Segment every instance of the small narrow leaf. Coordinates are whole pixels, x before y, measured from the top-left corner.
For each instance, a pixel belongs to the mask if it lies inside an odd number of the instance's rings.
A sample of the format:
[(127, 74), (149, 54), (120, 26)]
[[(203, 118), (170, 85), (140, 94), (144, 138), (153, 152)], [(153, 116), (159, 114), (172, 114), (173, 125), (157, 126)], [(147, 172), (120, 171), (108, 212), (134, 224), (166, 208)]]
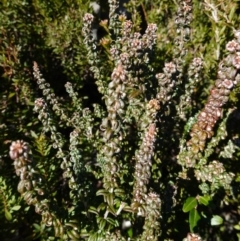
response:
[(22, 207), (19, 205), (17, 205), (13, 207), (12, 206), (11, 210), (16, 211), (17, 211)]
[(107, 218), (106, 221), (115, 227), (119, 226), (119, 224), (117, 220), (111, 218)]
[(240, 228), (240, 224), (238, 224), (234, 226), (234, 229), (238, 230), (239, 232)]
[(183, 206), (183, 212), (188, 212), (193, 209), (197, 206), (197, 201), (195, 197), (189, 197), (185, 202)]
[(206, 206), (208, 206), (209, 202), (211, 198), (208, 196), (200, 196), (198, 200), (200, 204), (202, 204)]
[(201, 218), (197, 210), (196, 209), (192, 209), (191, 211), (190, 209), (189, 216), (189, 221), (190, 227), (190, 231), (193, 233), (194, 226), (195, 228), (197, 225), (197, 223), (200, 219)]
[(101, 219), (99, 223), (99, 228), (100, 230), (104, 230), (104, 229), (106, 225), (106, 220), (105, 219)]
[(102, 203), (98, 206), (97, 211), (100, 212), (101, 210), (105, 210), (106, 208), (106, 203)]
[(106, 195), (106, 199), (108, 204), (110, 205), (108, 206), (113, 206), (113, 198), (114, 198), (112, 193), (108, 193), (110, 194)]
[(12, 216), (10, 212), (6, 209), (5, 210), (5, 218), (9, 221), (13, 220), (12, 219)]
[(114, 192), (116, 196), (124, 196), (125, 195), (125, 191), (122, 189), (115, 189)]
[(130, 213), (134, 212), (132, 208), (133, 207), (128, 206), (124, 206), (123, 210), (127, 212), (131, 212)]
[(104, 196), (108, 194), (108, 190), (107, 192), (105, 189), (101, 189), (97, 191), (96, 195), (98, 196), (103, 195)]
[(13, 95), (14, 97), (16, 93), (14, 92), (10, 92), (12, 93), (9, 93), (8, 97), (9, 99), (13, 97)]
[(91, 206), (90, 207), (88, 211), (97, 215), (99, 215), (98, 211), (95, 207)]
[(211, 220), (211, 225), (214, 226), (220, 225), (224, 222), (223, 221), (222, 217), (218, 216), (219, 215), (214, 215)]
[(115, 216), (116, 216), (116, 212), (113, 206), (109, 205), (108, 207), (108, 211)]
[(35, 139), (38, 139), (38, 137), (36, 133), (34, 131), (30, 130), (30, 132), (31, 136)]
[(133, 229), (131, 228), (127, 231), (128, 237), (132, 238), (133, 236)]
[(78, 234), (76, 237), (74, 231), (75, 230), (69, 230), (68, 232), (67, 230), (67, 234), (69, 238), (73, 241), (78, 241), (79, 239)]
[(87, 230), (83, 229), (85, 230), (81, 230), (80, 237), (83, 238), (87, 238), (89, 236), (89, 232), (88, 234)]
[(33, 225), (36, 231), (37, 230), (39, 233), (41, 229), (40, 225), (39, 225), (35, 223), (33, 223)]

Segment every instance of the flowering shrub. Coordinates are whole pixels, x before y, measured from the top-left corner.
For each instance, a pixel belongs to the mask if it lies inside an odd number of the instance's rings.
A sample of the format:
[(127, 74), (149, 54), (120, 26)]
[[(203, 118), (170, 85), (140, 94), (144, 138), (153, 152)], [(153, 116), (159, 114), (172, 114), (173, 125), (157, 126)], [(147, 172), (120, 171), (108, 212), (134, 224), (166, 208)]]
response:
[[(17, 20), (21, 11), (29, 12), (35, 27), (23, 33), (19, 23), (20, 38), (14, 35), (15, 31), (1, 15), (4, 42), (8, 48), (1, 47), (1, 67), (3, 83), (1, 106), (2, 112), (0, 131), (2, 143), (0, 190), (2, 195), (0, 219), (3, 220), (2, 237), (14, 240), (222, 240), (231, 237), (231, 241), (240, 236), (238, 219), (239, 209), (238, 185), (240, 169), (237, 164), (239, 155), (239, 131), (240, 31), (236, 27), (239, 23), (237, 1), (224, 2), (216, 0), (194, 1), (188, 0), (172, 2), (166, 1), (123, 1), (109, 0), (107, 7), (105, 2), (63, 2), (61, 7), (46, 2), (31, 4), (25, 1), (20, 9), (18, 2), (10, 4), (4, 3), (2, 8)], [(29, 46), (34, 33), (37, 45)], [(8, 154), (6, 144), (10, 144), (10, 150)], [(14, 166), (9, 165), (9, 156)], [(8, 7), (14, 10), (12, 15)], [(61, 70), (61, 75), (56, 74)]]

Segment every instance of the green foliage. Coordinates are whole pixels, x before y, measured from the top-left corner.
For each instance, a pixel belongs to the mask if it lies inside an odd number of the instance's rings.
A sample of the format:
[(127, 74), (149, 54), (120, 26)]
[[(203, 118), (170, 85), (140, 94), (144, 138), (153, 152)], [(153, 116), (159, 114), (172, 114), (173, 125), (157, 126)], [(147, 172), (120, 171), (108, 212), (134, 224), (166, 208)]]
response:
[(61, 1), (17, 1), (0, 2), (0, 71), (1, 75), (0, 100), (0, 235), (3, 240), (143, 240), (234, 240), (239, 239), (239, 181), (240, 131), (239, 127), (240, 57), (239, 2), (235, 0), (227, 1), (216, 0), (152, 1), (141, 0), (121, 1)]

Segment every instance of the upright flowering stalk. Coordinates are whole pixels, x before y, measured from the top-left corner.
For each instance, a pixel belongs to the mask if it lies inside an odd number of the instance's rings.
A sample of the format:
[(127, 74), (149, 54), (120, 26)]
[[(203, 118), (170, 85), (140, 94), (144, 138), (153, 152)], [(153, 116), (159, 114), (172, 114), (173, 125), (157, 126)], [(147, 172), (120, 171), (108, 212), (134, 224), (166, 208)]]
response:
[(106, 90), (106, 86), (104, 85), (102, 73), (102, 69), (101, 64), (102, 64), (101, 60), (98, 56), (98, 53), (96, 44), (97, 44), (95, 39), (93, 38), (92, 33), (92, 27), (94, 19), (94, 17), (92, 14), (86, 13), (83, 18), (83, 26), (82, 31), (84, 38), (84, 43), (88, 53), (88, 61), (90, 65), (90, 69), (93, 73), (94, 74), (94, 78), (97, 80), (96, 83), (98, 87), (98, 91), (102, 94), (104, 94)]
[(190, 38), (191, 30), (190, 24), (192, 20), (192, 1), (190, 0), (185, 0), (181, 1), (177, 1), (178, 3), (178, 9), (177, 14), (175, 20), (177, 34), (177, 38), (174, 40), (176, 48), (175, 47), (174, 57), (174, 62), (176, 62), (177, 68), (177, 69), (179, 73), (178, 83), (180, 83), (182, 77), (185, 57), (188, 51), (188, 49), (186, 46), (186, 42), (188, 42)]
[(42, 76), (42, 74), (41, 74), (37, 63), (35, 62), (34, 61), (33, 69), (33, 73), (34, 77), (37, 81), (37, 83), (42, 92), (46, 99), (52, 106), (53, 111), (57, 114), (56, 115), (60, 116), (61, 120), (62, 120), (68, 123), (69, 121), (68, 117), (64, 111), (61, 107), (55, 95), (50, 87), (50, 84), (46, 82), (46, 81)]
[[(229, 54), (219, 65), (218, 73), (218, 77), (213, 88), (211, 89), (209, 97), (205, 106), (202, 111), (198, 114), (195, 125), (194, 123), (190, 132), (191, 139), (187, 143), (187, 148), (180, 153), (178, 161), (182, 166), (187, 168), (192, 167), (199, 168), (206, 163), (196, 162), (202, 158), (202, 153), (205, 149), (206, 140), (212, 138), (214, 134), (213, 129), (223, 114), (223, 108), (224, 104), (228, 101), (231, 90), (234, 86), (240, 82), (240, 76), (238, 72), (240, 68), (240, 32), (236, 30), (235, 35), (235, 39), (226, 44), (226, 48)], [(226, 183), (230, 184), (228, 175), (224, 177), (226, 177)], [(199, 180), (201, 178), (198, 171), (196, 174)]]
[(194, 103), (192, 99), (193, 92), (201, 78), (201, 72), (203, 68), (203, 63), (202, 59), (197, 57), (198, 58), (194, 58), (190, 64), (189, 67), (187, 75), (187, 83), (185, 83), (185, 85), (184, 89), (185, 93), (184, 94), (180, 96), (180, 102), (177, 107), (178, 116), (182, 119), (186, 121), (186, 120), (188, 116), (191, 112), (190, 111)]
[[(156, 32), (157, 28), (155, 24), (150, 24), (143, 35), (138, 32), (134, 32), (132, 21), (126, 19), (126, 16), (116, 14), (116, 9), (118, 5), (118, 1), (109, 1), (111, 21), (108, 27), (106, 21), (100, 22), (107, 30), (108, 36), (101, 40), (100, 43), (106, 49), (108, 60), (113, 68), (110, 81), (107, 79), (103, 79), (104, 75), (100, 72), (104, 69), (99, 67), (98, 63), (94, 64), (94, 56), (95, 52), (94, 47), (94, 43), (91, 38), (89, 29), (93, 21), (92, 15), (88, 14), (84, 15), (84, 20), (85, 26), (83, 30), (90, 60), (90, 63), (95, 74), (96, 82), (99, 90), (103, 95), (106, 106), (107, 113), (100, 126), (102, 134), (102, 144), (97, 159), (102, 169), (103, 177), (103, 186), (108, 193), (102, 192), (98, 192), (106, 195), (111, 196), (118, 187), (118, 178), (121, 172), (119, 158), (124, 151), (123, 148), (124, 138), (128, 137), (126, 130), (122, 123), (131, 124), (135, 120), (141, 132), (145, 133), (146, 129), (153, 122), (143, 121), (139, 121), (140, 116), (145, 116), (145, 103), (147, 100), (148, 91), (146, 87), (152, 85), (145, 76), (152, 71), (149, 62), (151, 52), (156, 40)], [(142, 123), (147, 123), (144, 128)], [(105, 198), (108, 201), (113, 198)], [(105, 70), (108, 74), (109, 69)], [(151, 130), (156, 128), (152, 126)], [(138, 104), (138, 109), (135, 108)]]
[(160, 224), (159, 220), (161, 216), (161, 201), (159, 197), (160, 196), (155, 193), (151, 192), (146, 196), (146, 203), (145, 210), (146, 214), (145, 221), (143, 228), (143, 232), (141, 236), (141, 240), (144, 241), (158, 241), (161, 232), (160, 228)]
[(61, 221), (57, 217), (55, 213), (56, 210), (50, 210), (50, 201), (48, 198), (47, 194), (44, 189), (44, 184), (41, 176), (34, 168), (34, 163), (31, 157), (30, 149), (28, 143), (21, 140), (18, 140), (11, 143), (9, 155), (13, 161), (14, 159), (14, 164), (16, 175), (20, 177), (20, 181), (18, 185), (18, 191), (21, 195), (28, 205), (32, 205), (35, 206), (35, 212), (42, 216), (42, 223), (48, 226), (54, 226), (55, 232), (56, 237), (63, 237), (64, 232), (63, 227)]
[(35, 104), (34, 111), (38, 112), (38, 118), (42, 123), (44, 132), (51, 132), (51, 138), (53, 142), (53, 148), (58, 150), (57, 156), (60, 158), (62, 158), (66, 163), (66, 156), (63, 151), (62, 148), (64, 144), (64, 141), (62, 137), (60, 132), (57, 132), (57, 129), (52, 118), (51, 117), (50, 112), (48, 108), (47, 104), (43, 98), (39, 98), (35, 100)]
[[(137, 211), (140, 216), (145, 216), (145, 211), (143, 207), (146, 201), (148, 189), (147, 186), (149, 182), (151, 175), (151, 170), (152, 162), (151, 160), (154, 153), (154, 148), (156, 137), (156, 127), (155, 120), (156, 114), (160, 107), (159, 106), (158, 101), (155, 99), (150, 101), (147, 105), (147, 109), (145, 117), (146, 121), (143, 120), (145, 132), (142, 141), (142, 143), (139, 149), (136, 153), (135, 157), (136, 161), (135, 168), (134, 179), (133, 196), (132, 205), (133, 210)], [(148, 121), (148, 126), (147, 124)]]
[(18, 191), (21, 195), (28, 205), (33, 205), (35, 208), (35, 212), (42, 216), (42, 223), (48, 227), (54, 227), (55, 237), (58, 237), (64, 240), (68, 240), (70, 238), (76, 240), (79, 236), (79, 226), (73, 221), (66, 222), (66, 218), (64, 221), (59, 218), (60, 214), (57, 204), (53, 201), (48, 189), (44, 179), (39, 172), (35, 169), (35, 165), (34, 161), (31, 157), (31, 152), (28, 143), (21, 140), (18, 140), (11, 143), (9, 154), (11, 159), (14, 160), (14, 166), (16, 175), (20, 177), (20, 181), (18, 185)]
[(111, 78), (112, 81), (109, 83), (109, 87), (107, 95), (105, 96), (108, 115), (103, 121), (101, 127), (102, 132), (103, 130), (103, 140), (104, 144), (102, 150), (101, 148), (99, 159), (103, 158), (104, 162), (103, 168), (104, 178), (103, 180), (104, 184), (104, 188), (112, 192), (117, 186), (116, 179), (116, 175), (119, 168), (117, 161), (117, 155), (120, 151), (120, 139), (122, 135), (121, 132), (121, 117), (125, 111), (125, 102), (124, 100), (126, 96), (125, 91), (125, 84), (127, 81), (127, 72), (124, 67), (120, 62), (119, 64), (113, 71)]

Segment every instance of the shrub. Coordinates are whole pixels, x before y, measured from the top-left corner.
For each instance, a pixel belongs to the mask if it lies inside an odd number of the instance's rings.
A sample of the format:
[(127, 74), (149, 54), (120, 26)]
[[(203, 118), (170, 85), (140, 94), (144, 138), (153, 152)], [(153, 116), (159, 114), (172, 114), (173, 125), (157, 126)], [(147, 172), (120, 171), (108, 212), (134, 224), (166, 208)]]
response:
[[(236, 27), (239, 23), (239, 4), (233, 0), (226, 3), (217, 0), (200, 2), (188, 0), (172, 2), (166, 1), (123, 1), (109, 0), (107, 6), (105, 2), (73, 1), (57, 1), (53, 3), (46, 1), (3, 3), (0, 20), (2, 25), (1, 69), (2, 73), (1, 104), (1, 176), (0, 180), (1, 202), (2, 237), (6, 240), (190, 240), (222, 240), (239, 238), (238, 208), (239, 172), (238, 162), (239, 150), (239, 107), (240, 31)], [(15, 176), (9, 158), (13, 160)], [(9, 157), (7, 147), (11, 142)]]

